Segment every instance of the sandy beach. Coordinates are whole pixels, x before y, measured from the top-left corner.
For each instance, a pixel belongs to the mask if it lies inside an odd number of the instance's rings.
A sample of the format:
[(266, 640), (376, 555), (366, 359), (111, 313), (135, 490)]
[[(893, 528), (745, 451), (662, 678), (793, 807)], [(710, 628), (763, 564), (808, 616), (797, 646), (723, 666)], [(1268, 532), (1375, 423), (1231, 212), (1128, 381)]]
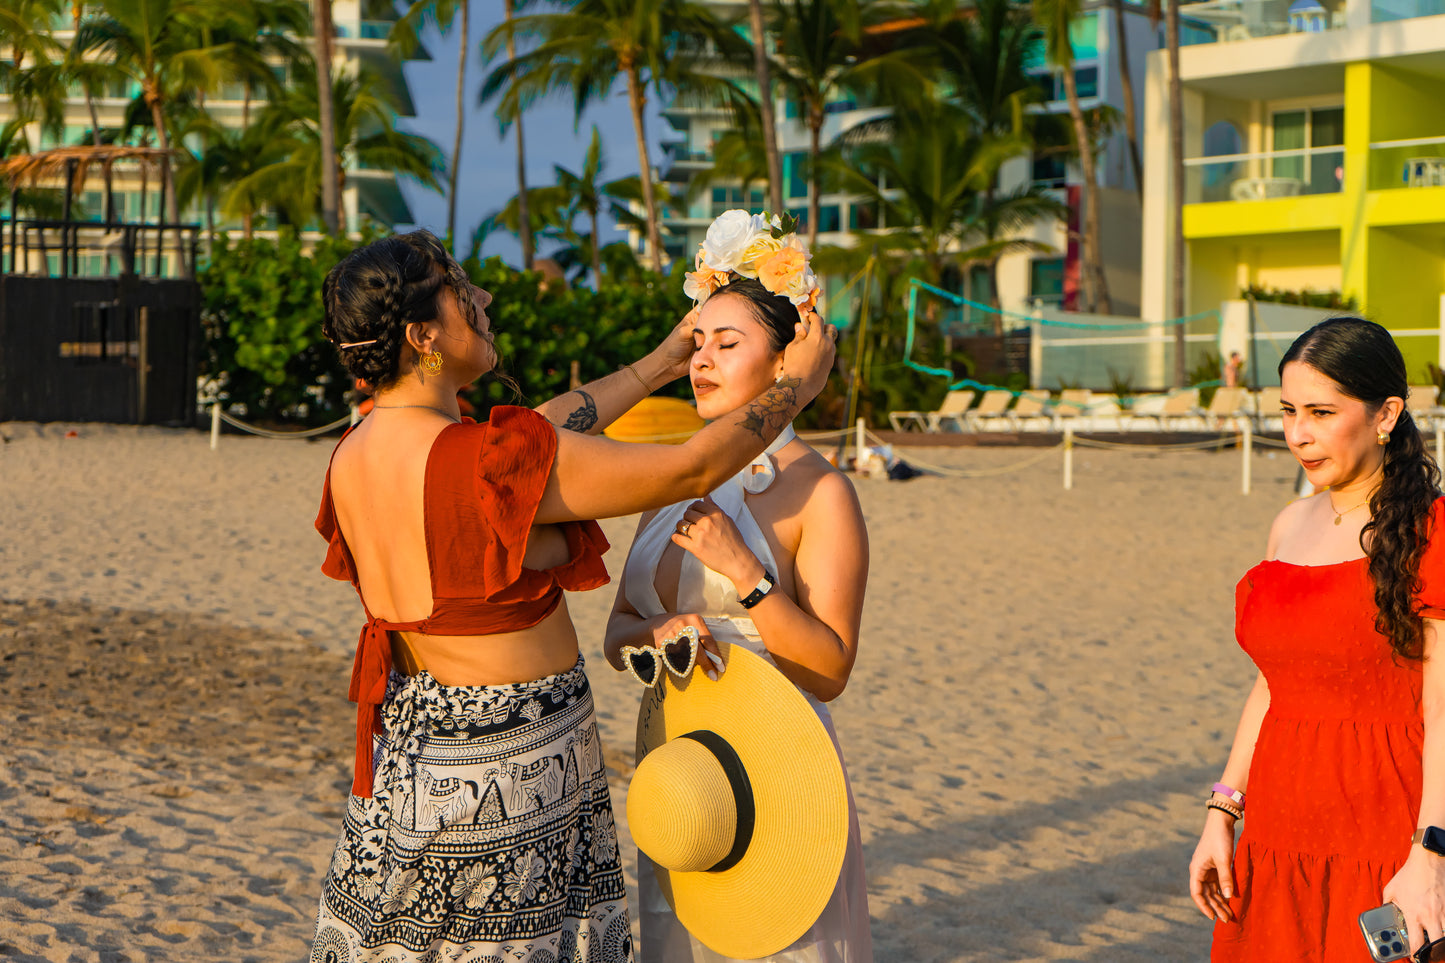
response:
[[(1233, 641), (1233, 584), (1261, 555), (1270, 519), (1290, 497), (1295, 467), (1285, 452), (1255, 454), (1253, 494), (1239, 494), (1240, 453), (1078, 451), (1072, 492), (1063, 491), (1058, 453), (995, 447), (902, 451), (903, 457), (991, 476), (856, 481), (870, 530), (872, 563), (859, 659), (847, 692), (833, 706), (862, 820), (876, 958), (880, 961), (1194, 961), (1206, 958), (1210, 926), (1187, 899), (1186, 868), (1203, 817), (1202, 796), (1221, 768), (1253, 670)], [(124, 963), (213, 959), (252, 963), (306, 959), (317, 901), (348, 788), (354, 709), (344, 698), (361, 609), (350, 587), (320, 575), (324, 544), (311, 527), (332, 438), (303, 443), (227, 435), (214, 453), (202, 432), (112, 426), (0, 423), (0, 758), (0, 959)], [(611, 589), (568, 597), (591, 670), (619, 817), (623, 814), (638, 691), (600, 658)], [(636, 519), (609, 520), (609, 569), (619, 572)], [(636, 859), (623, 826), (629, 874)]]

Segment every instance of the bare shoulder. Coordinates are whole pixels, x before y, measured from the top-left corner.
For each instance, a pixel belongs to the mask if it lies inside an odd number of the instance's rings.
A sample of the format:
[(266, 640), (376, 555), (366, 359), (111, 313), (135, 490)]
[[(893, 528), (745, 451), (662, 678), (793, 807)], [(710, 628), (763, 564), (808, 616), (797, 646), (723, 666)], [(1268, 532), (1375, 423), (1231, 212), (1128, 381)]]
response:
[(862, 513), (856, 490), (851, 479), (809, 446), (805, 451), (781, 467), (790, 488), (801, 496), (800, 514), (804, 519), (825, 518), (835, 524), (855, 520), (862, 527)]
[(1271, 526), (1268, 538), (1266, 553), (1266, 558), (1274, 558), (1281, 544), (1289, 541), (1293, 535), (1308, 527), (1321, 509), (1321, 499), (1328, 499), (1327, 493), (1322, 492), (1315, 495), (1294, 500), (1285, 506), (1277, 515)]

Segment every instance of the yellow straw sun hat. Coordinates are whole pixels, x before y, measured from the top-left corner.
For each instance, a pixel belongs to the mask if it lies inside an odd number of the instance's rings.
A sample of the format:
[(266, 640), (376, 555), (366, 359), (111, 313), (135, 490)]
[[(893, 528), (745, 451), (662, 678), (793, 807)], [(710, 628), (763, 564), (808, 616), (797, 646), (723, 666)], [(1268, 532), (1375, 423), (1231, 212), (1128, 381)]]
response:
[(686, 929), (714, 952), (736, 959), (755, 959), (777, 953), (801, 937), (822, 913), (838, 881), (847, 840), (848, 806), (842, 767), (829, 734), (804, 696), (769, 662), (742, 647), (718, 641), (726, 667), (716, 681), (696, 670), (680, 681), (668, 674), (644, 695), (638, 720), (636, 766), (626, 802), (630, 831), (639, 849), (651, 859), (663, 894)]

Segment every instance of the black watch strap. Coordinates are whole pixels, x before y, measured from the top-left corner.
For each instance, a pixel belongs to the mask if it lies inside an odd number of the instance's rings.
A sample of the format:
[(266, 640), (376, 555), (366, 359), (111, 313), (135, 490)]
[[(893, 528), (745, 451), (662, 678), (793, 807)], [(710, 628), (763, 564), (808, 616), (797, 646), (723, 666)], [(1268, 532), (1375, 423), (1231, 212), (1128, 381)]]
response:
[(765, 570), (761, 580), (758, 584), (747, 596), (740, 599), (740, 603), (744, 609), (750, 609), (759, 603), (772, 589), (776, 583), (773, 576)]

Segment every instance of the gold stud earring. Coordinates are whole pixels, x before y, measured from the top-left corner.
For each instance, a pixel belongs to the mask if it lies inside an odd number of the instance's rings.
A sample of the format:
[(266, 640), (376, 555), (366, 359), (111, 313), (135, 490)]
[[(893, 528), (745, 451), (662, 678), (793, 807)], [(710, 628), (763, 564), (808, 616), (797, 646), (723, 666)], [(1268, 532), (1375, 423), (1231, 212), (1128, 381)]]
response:
[(1391, 436), (1389, 432), (1382, 430), (1377, 433), (1377, 444), (1380, 446), (1385, 446), (1389, 443)]
[(421, 365), (426, 373), (435, 376), (441, 372), (443, 365), (443, 357), (437, 350), (421, 356)]

